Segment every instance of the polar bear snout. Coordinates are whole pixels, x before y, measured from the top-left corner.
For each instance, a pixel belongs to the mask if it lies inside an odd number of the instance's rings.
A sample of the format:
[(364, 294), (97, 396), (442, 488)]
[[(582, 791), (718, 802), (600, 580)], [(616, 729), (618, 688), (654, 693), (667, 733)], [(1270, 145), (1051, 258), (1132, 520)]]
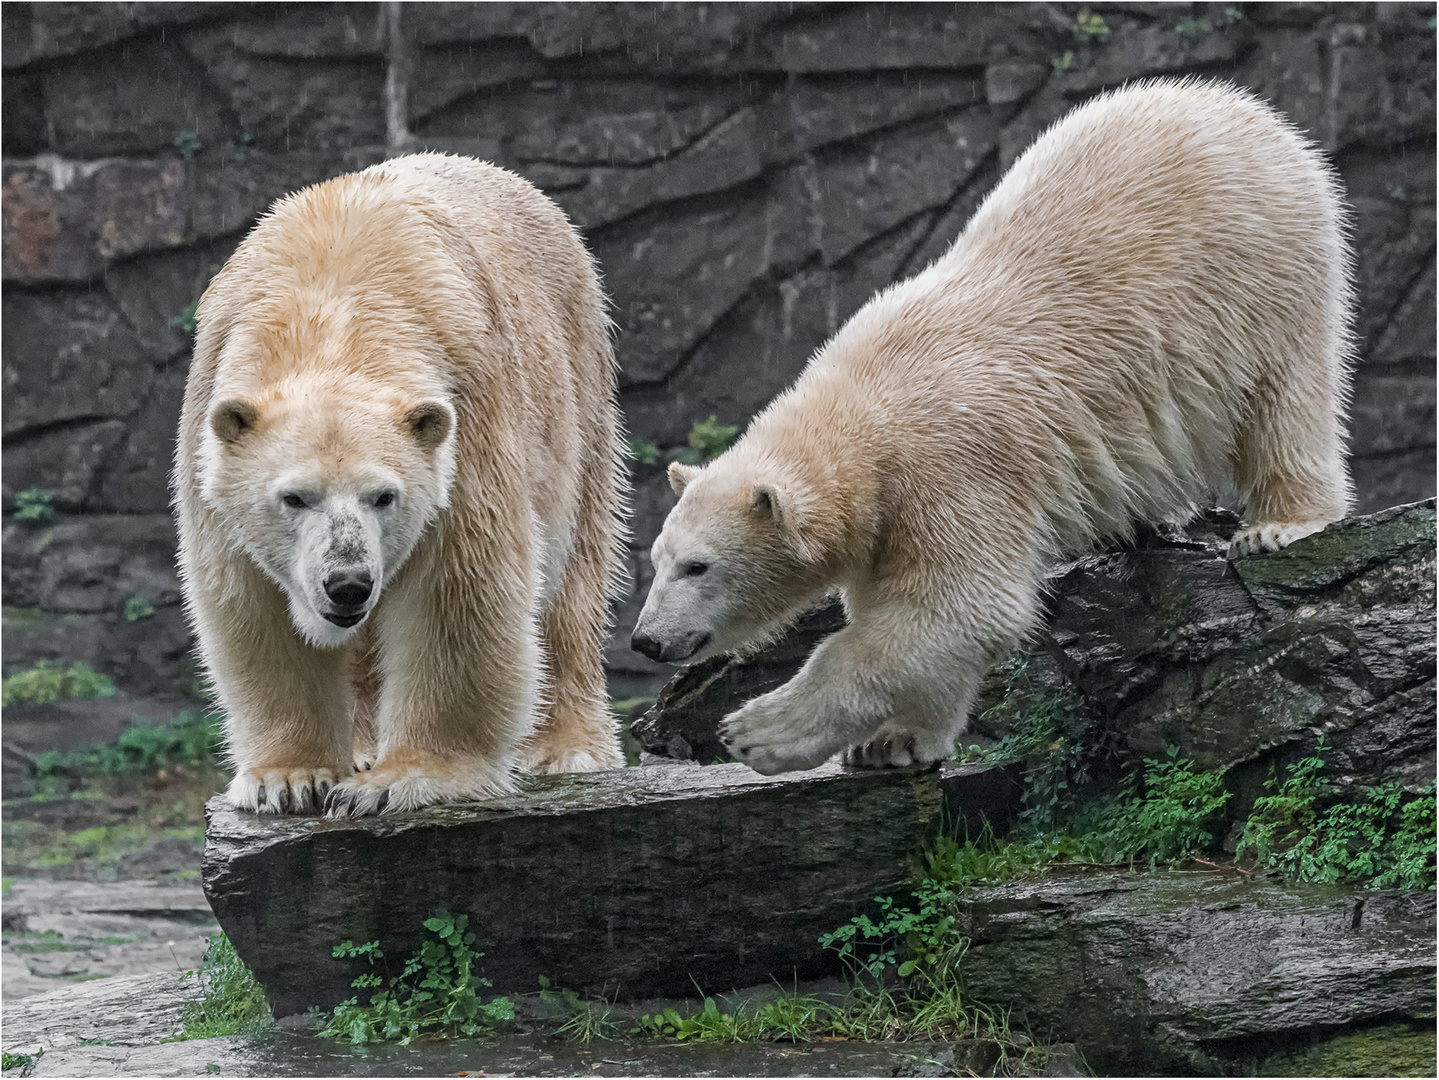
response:
[(352, 611), (363, 606), (373, 590), (373, 579), (368, 569), (361, 568), (356, 570), (347, 570), (329, 575), (324, 582), (325, 593), (338, 610)]
[(365, 604), (373, 592), (373, 579), (368, 569), (358, 568), (332, 573), (323, 582), (324, 591), (334, 608), (323, 616), (330, 623), (345, 628), (356, 625), (366, 614)]
[(681, 663), (693, 656), (709, 643), (712, 635), (708, 632), (693, 631), (665, 641), (658, 640), (637, 626), (631, 638), (631, 648), (654, 661), (670, 663)]

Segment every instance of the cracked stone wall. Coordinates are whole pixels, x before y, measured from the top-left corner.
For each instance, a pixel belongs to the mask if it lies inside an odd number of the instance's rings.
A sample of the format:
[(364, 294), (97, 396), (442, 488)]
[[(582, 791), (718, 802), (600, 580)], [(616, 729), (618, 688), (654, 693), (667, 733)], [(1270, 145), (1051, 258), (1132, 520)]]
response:
[[(46, 658), (89, 661), (134, 693), (168, 693), (186, 676), (187, 639), (173, 570), (166, 479), (189, 353), (183, 313), (269, 202), (293, 189), (416, 147), (476, 154), (518, 171), (552, 194), (587, 236), (614, 302), (622, 403), (631, 434), (671, 451), (709, 414), (739, 425), (792, 380), (813, 350), (878, 288), (912, 273), (945, 249), (995, 180), (1042, 128), (1088, 95), (1145, 75), (1194, 73), (1233, 79), (1272, 101), (1324, 147), (1342, 174), (1354, 211), (1362, 349), (1353, 409), (1353, 465), (1363, 511), (1435, 493), (1435, 31), (1432, 6), (1417, 4), (692, 4), (5, 4), (3, 10), (3, 441), (5, 670)], [(624, 645), (649, 573), (646, 550), (672, 500), (658, 466), (635, 466), (634, 594), (619, 610), (610, 668), (642, 677), (657, 670)], [(49, 489), (60, 516), (51, 528), (14, 520), (16, 492)], [(155, 615), (128, 623), (124, 603), (141, 594)]]

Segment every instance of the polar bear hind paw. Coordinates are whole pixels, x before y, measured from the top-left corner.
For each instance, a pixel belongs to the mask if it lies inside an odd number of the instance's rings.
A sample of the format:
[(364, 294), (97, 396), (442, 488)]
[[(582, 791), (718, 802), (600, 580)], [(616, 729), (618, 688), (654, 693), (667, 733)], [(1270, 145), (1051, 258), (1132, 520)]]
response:
[(324, 804), (324, 815), (334, 818), (367, 816), (372, 814), (401, 812), (433, 805), (478, 799), (513, 791), (515, 786), (509, 769), (466, 758), (448, 758), (422, 751), (398, 749), (384, 756), (369, 770), (355, 773), (332, 788)]
[(231, 805), (237, 809), (269, 814), (314, 814), (319, 812), (325, 800), (336, 784), (339, 770), (330, 768), (257, 767), (239, 770), (227, 789), (226, 796)]
[(1254, 554), (1277, 551), (1304, 537), (1323, 530), (1328, 523), (1323, 521), (1307, 521), (1303, 522), (1268, 522), (1248, 528), (1236, 534), (1231, 541), (1226, 555), (1231, 560)]

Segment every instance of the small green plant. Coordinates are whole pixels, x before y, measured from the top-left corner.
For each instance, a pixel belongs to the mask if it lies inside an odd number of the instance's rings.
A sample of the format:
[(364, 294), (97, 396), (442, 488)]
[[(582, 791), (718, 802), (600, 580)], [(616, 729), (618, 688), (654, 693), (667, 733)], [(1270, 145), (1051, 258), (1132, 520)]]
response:
[(183, 130), (176, 134), (172, 144), (183, 160), (189, 161), (204, 148), (197, 131)]
[(962, 757), (998, 763), (1023, 763), (1026, 773), (1021, 820), (1031, 830), (1049, 830), (1078, 794), (1087, 789), (1101, 768), (1119, 759), (1113, 733), (1101, 728), (1082, 700), (1072, 692), (1045, 685), (1026, 657), (1016, 656), (1006, 661), (1004, 698), (982, 715), (984, 722), (1007, 730), (1005, 736), (987, 749), (974, 754), (963, 752)]
[(32, 1068), (43, 1056), (45, 1052), (43, 1048), (39, 1048), (34, 1054), (12, 1053), (0, 1050), (0, 1070), (7, 1071), (14, 1069), (27, 1070)]
[(1081, 41), (1108, 41), (1111, 31), (1102, 16), (1092, 13), (1087, 8), (1080, 10), (1076, 18), (1074, 33)]
[(1296, 880), (1327, 883), (1354, 882), (1377, 888), (1435, 889), (1436, 806), (1434, 783), (1406, 801), (1401, 784), (1395, 782), (1370, 788), (1361, 802), (1336, 804), (1321, 812), (1316, 805), (1324, 788), (1320, 778), (1325, 768), (1327, 747), (1321, 737), (1315, 754), (1287, 766), (1282, 780), (1273, 770), (1265, 787), (1273, 793), (1259, 798), (1243, 828), (1236, 851), (1236, 859), (1252, 853), (1258, 865), (1274, 869)]
[(197, 329), (197, 321), (196, 316), (199, 300), (192, 302), (182, 309), (180, 314), (170, 318), (169, 325), (180, 330), (189, 336), (193, 337)]
[(646, 465), (655, 465), (659, 459), (659, 448), (655, 443), (636, 438), (630, 438), (627, 444), (627, 452), (629, 457), (638, 463)]
[(1217, 816), (1230, 796), (1223, 786), (1221, 769), (1196, 773), (1192, 760), (1179, 758), (1177, 747), (1170, 746), (1166, 759), (1145, 759), (1144, 793), (1120, 801), (1115, 820), (1108, 833), (1111, 858), (1117, 860), (1134, 860), (1147, 856), (1151, 867), (1199, 855), (1211, 848), (1216, 838), (1212, 830)]
[(0, 704), (6, 707), (17, 704), (43, 704), (66, 700), (81, 700), (113, 696), (116, 692), (112, 681), (108, 676), (95, 672), (87, 665), (77, 662), (64, 669), (52, 661), (39, 661), (35, 667), (4, 678), (0, 683)]
[(222, 736), (220, 717), (187, 709), (167, 724), (141, 721), (124, 730), (115, 741), (101, 744), (89, 744), (63, 751), (46, 751), (36, 756), (36, 779), (77, 772), (83, 778), (106, 778), (144, 774), (178, 765), (200, 768), (218, 765)]
[(54, 492), (48, 489), (32, 488), (18, 492), (15, 497), (16, 509), (15, 516), (18, 520), (31, 521), (43, 524), (53, 523), (56, 515), (53, 504)]
[(133, 622), (142, 620), (151, 617), (155, 614), (155, 607), (149, 598), (142, 594), (136, 594), (126, 600), (123, 611), (126, 621)]
[(349, 939), (334, 948), (333, 956), (366, 960), (370, 969), (351, 982), (355, 989), (372, 991), (367, 1005), (360, 1005), (358, 995), (335, 1007), (320, 1036), (347, 1040), (353, 1045), (392, 1041), (404, 1045), (423, 1035), (442, 1037), (484, 1037), (514, 1019), (513, 1003), (503, 996), (484, 1003), (479, 993), (492, 984), (478, 974), (477, 963), (483, 955), (472, 948), (474, 933), (466, 933), (467, 915), (452, 916), (442, 908), (422, 925), (434, 936), (423, 941), (420, 953), (406, 961), (401, 973), (384, 981), (373, 965), (385, 959), (377, 940), (359, 946)]
[(1208, 18), (1191, 18), (1183, 20), (1176, 25), (1175, 32), (1182, 38), (1193, 41), (1213, 31), (1213, 26)]
[(737, 426), (719, 423), (715, 414), (711, 414), (708, 419), (694, 423), (688, 437), (688, 446), (682, 449), (677, 456), (678, 460), (688, 464), (701, 464), (718, 456), (728, 449), (736, 440), (739, 430)]
[(1051, 66), (1055, 72), (1065, 72), (1071, 70), (1074, 64), (1075, 56), (1073, 50), (1066, 50), (1065, 52), (1056, 56), (1051, 58)]
[(228, 1036), (262, 1034), (274, 1028), (274, 1021), (263, 990), (224, 934), (220, 933), (210, 937), (199, 971), (187, 971), (181, 979), (196, 979), (201, 996), (186, 1004), (181, 1016), (181, 1027), (166, 1040), (171, 1042)]

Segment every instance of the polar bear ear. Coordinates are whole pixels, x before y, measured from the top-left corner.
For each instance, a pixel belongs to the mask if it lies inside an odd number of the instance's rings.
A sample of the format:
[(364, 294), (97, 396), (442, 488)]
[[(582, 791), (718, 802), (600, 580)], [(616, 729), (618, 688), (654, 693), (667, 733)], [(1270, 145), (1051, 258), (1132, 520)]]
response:
[(804, 515), (799, 512), (789, 494), (782, 488), (771, 483), (763, 482), (755, 485), (752, 491), (751, 509), (759, 518), (772, 520), (796, 554), (805, 561), (813, 561), (821, 557), (810, 540), (804, 521)]
[(254, 427), (259, 417), (256, 408), (248, 402), (238, 399), (222, 401), (212, 409), (210, 416), (210, 424), (217, 437), (225, 444), (233, 444)]
[(412, 434), (425, 449), (433, 449), (441, 445), (446, 439), (455, 425), (454, 409), (449, 404), (438, 400), (425, 401), (411, 408), (406, 415), (406, 424)]
[(677, 496), (682, 495), (685, 489), (694, 478), (700, 472), (699, 468), (676, 461), (670, 464), (667, 471), (667, 475), (671, 488)]
[(779, 524), (783, 524), (785, 516), (782, 493), (774, 485), (766, 483), (759, 483), (753, 488), (751, 506), (755, 513), (762, 518), (770, 518)]

